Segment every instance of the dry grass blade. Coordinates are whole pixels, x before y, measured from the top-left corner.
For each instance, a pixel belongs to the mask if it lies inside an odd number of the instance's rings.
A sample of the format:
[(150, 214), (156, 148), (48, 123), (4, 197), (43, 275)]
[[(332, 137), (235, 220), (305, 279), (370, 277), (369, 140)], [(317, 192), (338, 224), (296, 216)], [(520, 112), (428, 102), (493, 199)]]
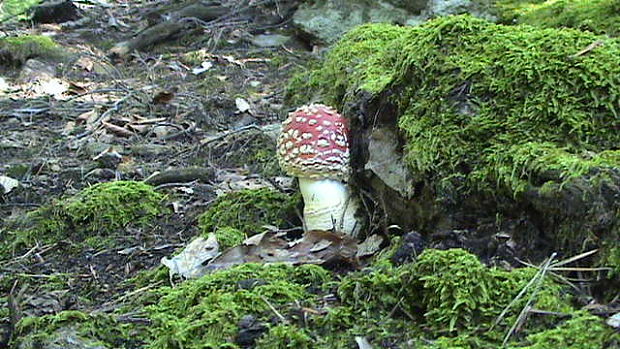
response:
[(594, 254), (594, 253), (598, 252), (598, 249), (593, 249), (595, 250), (588, 251), (580, 254), (561, 261), (554, 263), (549, 267), (554, 268), (556, 268), (560, 266), (568, 264), (584, 258)]
[[(490, 331), (502, 321), (508, 312), (525, 294), (535, 283), (538, 287), (541, 283), (544, 276), (554, 258), (557, 253), (553, 253), (551, 257), (549, 258), (532, 278), (521, 290), (517, 295), (503, 310), (498, 316), (489, 330)], [(531, 267), (538, 268), (537, 266), (527, 263), (528, 262), (518, 261), (524, 264)], [(531, 296), (527, 303), (533, 298)], [(538, 292), (534, 291), (533, 295)], [(519, 319), (515, 322), (518, 323)]]
[[(534, 302), (544, 280), (546, 274), (556, 255), (555, 251), (549, 258), (542, 266), (539, 271), (532, 280), (535, 280), (535, 282), (530, 281), (527, 285), (531, 285), (535, 283), (535, 287), (533, 291), (519, 315), (507, 333), (502, 343), (502, 346), (505, 347), (508, 341), (519, 325), (524, 323), (527, 315), (531, 308), (532, 303)], [(512, 305), (515, 301), (513, 299)], [(524, 293), (522, 291), (520, 294)]]
[(549, 270), (556, 271), (567, 271), (586, 272), (607, 271), (611, 271), (612, 269), (613, 268), (605, 267), (598, 267), (594, 268), (582, 267), (561, 267), (563, 268), (550, 267)]

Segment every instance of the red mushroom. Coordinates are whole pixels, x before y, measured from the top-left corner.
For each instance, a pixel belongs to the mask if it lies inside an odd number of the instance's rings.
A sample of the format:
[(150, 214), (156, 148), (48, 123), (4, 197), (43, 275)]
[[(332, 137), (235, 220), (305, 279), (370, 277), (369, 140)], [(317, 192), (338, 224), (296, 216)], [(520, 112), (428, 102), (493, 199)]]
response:
[(358, 223), (354, 216), (357, 206), (356, 202), (351, 197), (346, 182), (350, 175), (348, 130), (348, 122), (336, 110), (321, 104), (312, 104), (307, 106), (303, 106), (291, 113), (283, 123), (283, 128), (278, 140), (278, 157), (280, 165), (287, 174), (298, 177), (300, 188), (304, 201), (304, 217), (306, 230), (334, 230), (355, 236), (360, 228)]

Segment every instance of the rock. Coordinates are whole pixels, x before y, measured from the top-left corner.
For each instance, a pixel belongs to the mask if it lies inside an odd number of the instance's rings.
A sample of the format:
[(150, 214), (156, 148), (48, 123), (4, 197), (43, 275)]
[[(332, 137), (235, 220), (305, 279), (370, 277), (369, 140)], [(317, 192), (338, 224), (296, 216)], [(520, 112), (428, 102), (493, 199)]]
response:
[(78, 8), (74, 5), (72, 1), (60, 0), (53, 1), (49, 1), (37, 6), (33, 10), (32, 21), (35, 23), (63, 23), (69, 21), (78, 19), (80, 17)]
[(53, 64), (45, 63), (35, 59), (28, 59), (24, 64), (19, 74), (18, 81), (25, 84), (29, 83), (42, 82), (49, 81), (55, 78), (56, 70)]
[(239, 321), (239, 332), (235, 339), (235, 343), (243, 348), (252, 347), (257, 339), (265, 333), (268, 329), (266, 325), (257, 320), (254, 316), (250, 315), (246, 315)]
[(423, 252), (426, 242), (423, 236), (415, 231), (413, 231), (408, 233), (403, 237), (400, 245), (394, 253), (390, 258), (391, 262), (395, 265), (400, 265), (411, 262), (415, 261), (419, 255)]
[(278, 47), (283, 45), (288, 42), (291, 38), (288, 36), (276, 34), (263, 34), (261, 35), (256, 35), (250, 40), (252, 44), (256, 46), (265, 48), (270, 47)]
[(310, 3), (304, 2), (293, 16), (293, 22), (304, 36), (315, 42), (322, 44), (331, 44), (339, 40), (344, 33), (357, 26), (366, 23), (388, 23), (406, 25), (418, 25), (433, 17), (467, 13), (490, 20), (496, 20), (491, 14), (491, 5), (481, 1), (473, 0), (372, 0), (365, 1), (344, 0), (321, 0)]
[[(395, 7), (404, 9), (414, 14), (419, 13), (427, 7), (429, 0), (386, 0), (386, 2), (391, 4)], [(441, 1), (447, 1), (443, 0)]]
[(353, 0), (319, 0), (310, 4), (306, 3), (302, 4), (293, 17), (293, 22), (301, 31), (305, 36), (309, 36), (312, 41), (316, 41), (321, 43), (330, 44), (336, 41), (347, 31), (354, 27), (367, 22), (407, 23), (411, 20), (415, 20), (414, 15), (402, 8), (399, 8), (386, 1), (369, 1), (361, 2)]
[(425, 10), (427, 18), (459, 14), (469, 14), (490, 20), (495, 20), (495, 17), (490, 14), (490, 5), (485, 5), (484, 1), (470, 0), (429, 0), (428, 8)]

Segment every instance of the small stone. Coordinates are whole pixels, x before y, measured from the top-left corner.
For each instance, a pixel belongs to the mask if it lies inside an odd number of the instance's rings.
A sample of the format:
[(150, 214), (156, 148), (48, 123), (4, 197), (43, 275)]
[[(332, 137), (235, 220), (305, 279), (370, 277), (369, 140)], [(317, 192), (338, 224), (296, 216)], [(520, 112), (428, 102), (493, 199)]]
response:
[(256, 46), (265, 48), (268, 47), (278, 47), (283, 45), (289, 41), (291, 37), (287, 36), (278, 34), (264, 34), (262, 35), (257, 35), (251, 39), (251, 43)]

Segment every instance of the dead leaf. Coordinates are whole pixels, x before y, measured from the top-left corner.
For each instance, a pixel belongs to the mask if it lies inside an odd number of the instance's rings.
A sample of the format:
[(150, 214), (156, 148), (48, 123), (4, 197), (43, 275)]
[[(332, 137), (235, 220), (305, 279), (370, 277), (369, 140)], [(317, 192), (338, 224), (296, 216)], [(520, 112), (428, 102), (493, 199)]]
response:
[(6, 176), (0, 176), (0, 186), (3, 190), (3, 194), (7, 194), (17, 187), (19, 186), (19, 181), (13, 178)]
[(126, 137), (130, 137), (134, 135), (134, 132), (131, 131), (125, 128), (103, 121), (102, 123), (107, 130), (119, 136)]
[(227, 269), (235, 265), (252, 262), (259, 263), (289, 263), (294, 265), (303, 264), (316, 264), (320, 265), (340, 261), (352, 265), (357, 265), (356, 253), (358, 244), (354, 238), (337, 234), (329, 231), (314, 231), (306, 232), (302, 238), (291, 243), (283, 237), (287, 234), (270, 231), (250, 237), (241, 245), (229, 249), (206, 265), (209, 270)]
[(236, 106), (239, 112), (239, 113), (243, 113), (247, 112), (250, 114), (252, 114), (251, 109), (250, 111), (251, 107), (250, 104), (245, 99), (241, 98), (236, 98), (235, 101)]
[(69, 82), (69, 86), (67, 92), (68, 94), (73, 95), (81, 95), (87, 93), (88, 91), (85, 84), (82, 84), (74, 82)]
[(384, 239), (383, 237), (377, 234), (375, 234), (368, 237), (365, 241), (358, 245), (358, 250), (356, 256), (359, 258), (371, 256), (377, 253), (380, 249), (380, 245), (383, 243)]
[(81, 68), (89, 72), (91, 72), (92, 71), (94, 67), (94, 63), (92, 59), (90, 57), (82, 56), (84, 57), (80, 57), (76, 62), (76, 65)]
[(201, 63), (200, 67), (196, 67), (192, 69), (192, 73), (195, 75), (198, 75), (203, 73), (209, 70), (213, 67), (213, 63), (209, 61), (205, 61)]
[(153, 97), (152, 102), (154, 104), (166, 104), (170, 102), (175, 96), (176, 92), (178, 91), (178, 87), (173, 87), (168, 90), (159, 92)]
[(97, 110), (93, 108), (93, 110), (86, 112), (83, 113), (78, 116), (75, 121), (76, 125), (87, 124), (87, 125), (91, 124), (98, 118), (99, 114)]
[(219, 244), (215, 235), (216, 234), (211, 233), (206, 240), (200, 236), (194, 240), (178, 255), (170, 259), (163, 257), (160, 262), (168, 268), (171, 275), (178, 274), (182, 275), (185, 278), (197, 278), (205, 274), (207, 271), (203, 264), (215, 257), (219, 254)]

